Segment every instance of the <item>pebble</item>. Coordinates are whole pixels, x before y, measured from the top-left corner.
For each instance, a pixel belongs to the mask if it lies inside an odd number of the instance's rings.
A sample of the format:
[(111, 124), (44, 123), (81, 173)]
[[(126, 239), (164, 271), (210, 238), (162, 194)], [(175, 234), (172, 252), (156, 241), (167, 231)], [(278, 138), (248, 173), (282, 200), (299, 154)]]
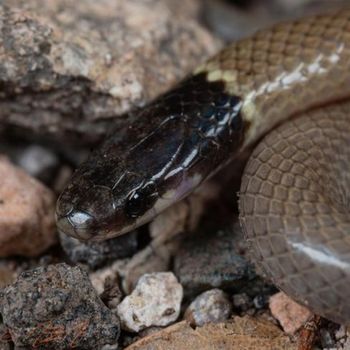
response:
[(92, 284), (98, 294), (102, 294), (104, 292), (106, 283), (110, 280), (119, 281), (121, 275), (121, 271), (123, 271), (128, 260), (127, 258), (123, 260), (116, 260), (111, 264), (96, 270), (89, 273), (89, 277)]
[(256, 295), (253, 300), (254, 307), (257, 309), (263, 309), (268, 303), (268, 297), (266, 295), (260, 294), (258, 295)]
[(0, 308), (4, 323), (10, 334), (15, 345), (38, 349), (47, 349), (64, 350), (73, 348), (88, 349), (99, 349), (106, 345), (116, 345), (120, 331), (118, 319), (103, 303), (98, 297), (89, 280), (86, 272), (78, 267), (71, 267), (63, 263), (41, 267), (21, 273), (15, 282), (1, 291)]
[(53, 194), (50, 190), (19, 168), (10, 163), (6, 157), (0, 155), (0, 257), (7, 257), (13, 255), (20, 255), (29, 257), (38, 255), (54, 244), (57, 240), (55, 226), (55, 219), (54, 215), (55, 207), (55, 198)]
[(249, 349), (254, 350), (296, 350), (297, 346), (276, 326), (269, 322), (259, 320), (247, 316), (243, 317), (235, 317), (228, 321), (221, 323), (209, 323), (193, 329), (187, 321), (179, 322), (158, 332), (152, 334), (137, 341), (124, 350), (182, 350), (192, 349), (211, 350), (215, 349), (228, 350), (245, 350)]
[(253, 304), (251, 298), (245, 293), (240, 293), (233, 295), (233, 303), (234, 307), (240, 311), (246, 311), (253, 306)]
[(15, 162), (29, 174), (34, 177), (46, 183), (53, 179), (55, 171), (58, 168), (59, 162), (58, 156), (50, 150), (39, 145), (31, 145), (26, 147), (22, 152), (18, 153), (16, 159), (15, 157)]
[(151, 326), (165, 326), (175, 321), (179, 317), (181, 303), (183, 295), (183, 289), (172, 272), (159, 272), (161, 273), (144, 274), (139, 280), (133, 292), (120, 303), (117, 308), (117, 312), (123, 328), (129, 331), (136, 332)]
[(318, 330), (315, 326), (315, 333), (316, 331), (319, 338), (319, 342), (323, 350), (326, 349), (328, 349), (335, 348), (337, 332), (336, 333), (335, 335), (330, 329), (324, 328), (320, 328), (319, 326)]
[(272, 314), (280, 323), (282, 327), (287, 334), (294, 334), (302, 326), (303, 326), (312, 315), (312, 313), (305, 307), (300, 305), (290, 298), (283, 292), (279, 292), (270, 297), (269, 306)]
[(255, 276), (254, 268), (244, 257), (235, 252), (235, 242), (233, 238), (235, 233), (229, 230), (215, 232), (214, 233), (198, 235), (192, 235), (181, 247), (175, 257), (174, 264), (175, 275), (178, 276), (180, 282), (183, 286), (185, 291), (185, 295), (194, 295), (210, 288), (231, 289), (238, 289), (248, 281), (253, 279)]
[(198, 326), (202, 326), (205, 324), (210, 322), (215, 323), (222, 322), (228, 319), (232, 312), (232, 304), (229, 299), (226, 293), (219, 289), (212, 289), (201, 294), (195, 298), (186, 310), (184, 318), (189, 321), (191, 325)]
[(65, 252), (71, 261), (75, 263), (81, 262), (87, 264), (90, 268), (94, 269), (103, 265), (113, 260), (122, 259), (131, 256), (136, 253), (138, 245), (137, 238), (137, 232), (135, 231), (109, 240), (96, 242), (82, 242), (74, 238), (61, 233), (59, 235), (60, 242)]
[(117, 278), (107, 278), (105, 281), (104, 285), (104, 289), (102, 293), (100, 295), (101, 300), (103, 301), (105, 305), (107, 305), (109, 309), (114, 310), (115, 310), (122, 300), (123, 294), (119, 287), (119, 279)]

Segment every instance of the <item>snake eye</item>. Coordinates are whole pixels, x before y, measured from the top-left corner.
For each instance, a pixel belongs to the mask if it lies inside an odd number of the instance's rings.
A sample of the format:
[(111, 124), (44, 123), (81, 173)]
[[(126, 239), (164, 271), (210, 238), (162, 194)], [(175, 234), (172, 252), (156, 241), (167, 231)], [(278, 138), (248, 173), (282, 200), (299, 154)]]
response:
[(157, 198), (157, 192), (154, 183), (149, 183), (133, 192), (132, 192), (127, 201), (125, 208), (126, 213), (129, 217), (133, 218), (137, 218), (139, 217), (152, 207)]

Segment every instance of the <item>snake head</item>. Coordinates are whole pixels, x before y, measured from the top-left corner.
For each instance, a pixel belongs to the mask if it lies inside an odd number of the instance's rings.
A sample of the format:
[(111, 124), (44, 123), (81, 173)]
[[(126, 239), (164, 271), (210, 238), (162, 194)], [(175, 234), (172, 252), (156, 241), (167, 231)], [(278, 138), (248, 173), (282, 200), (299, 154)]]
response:
[[(152, 219), (156, 214), (153, 207), (157, 197), (157, 189), (154, 183), (150, 182), (146, 183), (141, 175), (137, 175), (121, 169), (118, 165), (114, 167), (108, 166), (108, 162), (104, 164), (98, 163), (92, 166), (95, 161), (91, 158), (78, 169), (67, 186), (58, 199), (56, 209), (56, 220), (59, 231), (82, 240), (102, 240), (123, 234)], [(107, 183), (111, 182), (110, 177), (118, 180), (112, 185)]]
[[(94, 152), (86, 160), (73, 175), (69, 183), (58, 199), (56, 210), (56, 220), (59, 231), (82, 240), (102, 240), (118, 236), (130, 231), (154, 218), (162, 210), (180, 198), (176, 194), (182, 194), (185, 189), (176, 187), (182, 181), (182, 171), (175, 171), (174, 155), (181, 148), (183, 137), (184, 125), (177, 125), (177, 121), (172, 121), (172, 125), (164, 124), (163, 128), (158, 129), (159, 133), (143, 136), (142, 132), (129, 129), (121, 133), (123, 135), (121, 139), (115, 136), (107, 140)], [(140, 141), (135, 140), (135, 135), (140, 135)], [(178, 191), (171, 191), (175, 186)], [(170, 172), (173, 176), (167, 176)], [(129, 146), (135, 144), (134, 148)]]
[(229, 159), (233, 149), (239, 147), (242, 131), (242, 124), (240, 112), (241, 104), (240, 98), (226, 93), (224, 82), (208, 82), (205, 74), (187, 78), (178, 87), (156, 100), (131, 118), (130, 123), (111, 134), (102, 144), (78, 169), (58, 200), (56, 213), (58, 230), (77, 238), (99, 240), (111, 238), (127, 232), (151, 220), (161, 211), (183, 198), (196, 188), (199, 184)]

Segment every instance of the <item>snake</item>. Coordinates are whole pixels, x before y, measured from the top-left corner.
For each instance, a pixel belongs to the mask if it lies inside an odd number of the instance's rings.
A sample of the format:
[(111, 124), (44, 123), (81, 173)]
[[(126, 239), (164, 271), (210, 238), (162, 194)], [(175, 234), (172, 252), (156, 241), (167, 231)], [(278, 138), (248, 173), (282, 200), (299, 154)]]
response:
[(227, 46), (162, 95), (130, 115), (128, 123), (117, 130), (111, 130), (106, 138), (77, 169), (57, 200), (56, 217), (58, 231), (82, 240), (105, 240), (128, 232), (150, 221), (162, 211), (190, 194), (202, 183), (229, 163), (234, 165), (238, 155), (251, 149), (241, 181), (239, 197), (239, 219), (253, 259), (264, 275), (293, 299), (306, 306), (316, 314), (342, 324), (350, 324), (350, 55), (350, 10), (345, 10), (308, 17), (277, 24)]

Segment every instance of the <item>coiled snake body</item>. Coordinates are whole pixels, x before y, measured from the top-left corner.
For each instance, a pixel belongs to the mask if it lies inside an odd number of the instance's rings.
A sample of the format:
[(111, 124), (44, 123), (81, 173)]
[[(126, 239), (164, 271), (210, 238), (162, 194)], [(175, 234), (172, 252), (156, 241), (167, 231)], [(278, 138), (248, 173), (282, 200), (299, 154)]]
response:
[(172, 90), (159, 98), (133, 116), (130, 125), (110, 135), (102, 145), (81, 165), (60, 197), (57, 206), (57, 223), (60, 230), (81, 239), (106, 239), (126, 232), (148, 221), (165, 208), (184, 197), (236, 155), (266, 136), (255, 149), (248, 162), (242, 181), (240, 197), (240, 220), (255, 259), (267, 275), (284, 291), (319, 314), (340, 323), (350, 324), (350, 214), (350, 10), (337, 13), (312, 17), (289, 23), (281, 24), (227, 47)]

